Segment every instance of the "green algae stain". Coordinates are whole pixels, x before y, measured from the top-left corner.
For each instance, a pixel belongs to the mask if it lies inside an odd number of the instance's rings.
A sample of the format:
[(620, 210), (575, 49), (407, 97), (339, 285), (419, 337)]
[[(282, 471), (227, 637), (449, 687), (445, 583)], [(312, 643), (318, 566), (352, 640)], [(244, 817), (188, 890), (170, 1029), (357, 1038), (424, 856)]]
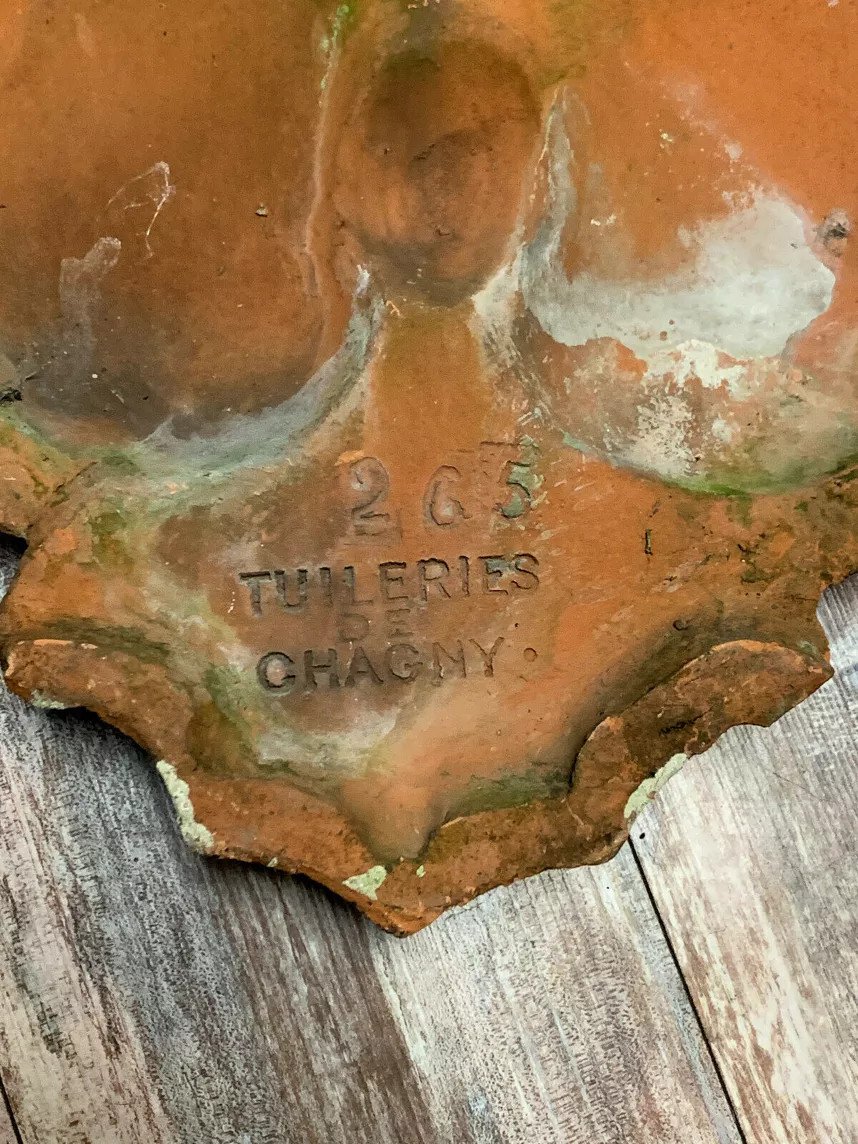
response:
[(89, 520), (89, 528), (92, 539), (92, 550), (94, 562), (102, 566), (108, 566), (130, 573), (133, 563), (128, 545), (127, 521), (122, 511), (114, 508), (103, 511)]
[(253, 685), (248, 682), (245, 674), (230, 666), (211, 665), (206, 668), (203, 678), (204, 685), (215, 705), (225, 714), (232, 717), (237, 723), (244, 722), (243, 713), (247, 711), (249, 705), (255, 697)]
[(539, 450), (537, 443), (530, 437), (524, 436), (520, 442), (521, 457), (510, 463), (505, 484), (511, 490), (508, 501), (501, 508), (501, 513), (507, 520), (514, 520), (524, 515), (536, 503), (536, 494), (543, 481), (536, 468)]
[(120, 625), (107, 625), (92, 621), (66, 618), (53, 621), (51, 627), (52, 637), (83, 645), (92, 645), (106, 653), (128, 656), (146, 663), (166, 666), (170, 658), (170, 648), (164, 643), (149, 639), (133, 628)]
[(727, 499), (727, 515), (734, 522), (746, 528), (751, 527), (753, 516), (753, 502), (751, 496), (745, 493), (731, 495)]
[[(357, 2), (345, 2), (337, 5), (330, 22), (329, 29), (322, 38), (320, 45), (323, 54), (329, 61), (335, 56), (356, 21), (357, 13)], [(322, 79), (322, 89), (326, 86), (327, 76)]]
[(838, 476), (858, 463), (858, 430), (839, 436), (834, 443), (826, 442), (826, 448), (818, 447), (806, 456), (792, 456), (779, 462), (755, 455), (756, 447), (747, 449), (746, 454), (733, 462), (682, 476), (669, 476), (652, 469), (629, 464), (605, 451), (564, 431), (562, 440), (565, 446), (587, 456), (596, 457), (619, 469), (639, 473), (643, 476), (696, 494), (748, 503), (752, 497), (786, 495), (811, 487), (821, 481)]
[(560, 797), (568, 788), (568, 772), (562, 768), (552, 772), (510, 774), (498, 779), (474, 778), (455, 799), (451, 809), (451, 816), (458, 817), (491, 810), (506, 810), (513, 807), (524, 807), (539, 799)]
[(111, 448), (98, 451), (95, 455), (98, 462), (115, 475), (131, 477), (138, 475), (142, 471), (139, 465), (128, 452), (115, 448)]

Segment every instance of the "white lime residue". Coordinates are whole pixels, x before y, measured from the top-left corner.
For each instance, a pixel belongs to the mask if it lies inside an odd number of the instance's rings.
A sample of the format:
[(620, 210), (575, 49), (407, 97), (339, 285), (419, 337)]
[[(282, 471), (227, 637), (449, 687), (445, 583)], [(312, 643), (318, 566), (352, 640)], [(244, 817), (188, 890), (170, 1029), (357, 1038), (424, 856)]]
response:
[(725, 420), (721, 417), (716, 417), (711, 424), (711, 432), (714, 439), (728, 445), (735, 435), (736, 430)]
[(0, 352), (0, 386), (6, 387), (17, 383), (19, 379), (19, 372), (17, 368), (9, 358), (4, 353)]
[[(276, 406), (257, 413), (233, 416), (216, 435), (176, 436), (172, 420), (164, 421), (151, 435), (128, 452), (141, 467), (153, 469), (163, 483), (172, 475), (182, 488), (205, 501), (212, 496), (212, 489), (242, 471), (261, 469), (270, 464), (291, 463), (308, 457), (314, 434), (323, 432), (329, 413), (336, 407), (342, 417), (348, 412), (350, 400), (360, 393), (360, 385), (383, 310), (381, 300), (372, 294), (369, 275), (359, 267), (352, 313), (343, 344), (304, 384), (299, 391)], [(189, 476), (195, 478), (192, 486), (187, 485)], [(202, 472), (204, 479), (195, 479)]]
[(474, 333), (484, 338), (492, 346), (495, 359), (504, 366), (511, 366), (518, 360), (518, 352), (512, 337), (512, 333), (521, 273), (521, 250), (517, 248), (510, 261), (503, 264), (500, 268), (473, 297), (474, 315), (471, 328)]
[[(617, 462), (682, 483), (720, 470), (754, 433), (790, 429), (796, 411), (778, 412), (795, 383), (788, 356), (792, 341), (830, 308), (836, 277), (814, 251), (810, 221), (800, 207), (763, 179), (743, 170), (741, 190), (723, 195), (723, 214), (676, 230), (673, 241), (684, 254), (680, 266), (655, 278), (638, 273), (617, 228), (600, 229), (599, 259), (570, 277), (564, 259), (566, 237), (589, 200), (579, 202), (577, 162), (566, 127), (566, 107), (558, 100), (549, 117), (540, 164), (547, 188), (542, 223), (528, 242), (520, 224), (505, 263), (474, 298), (474, 323), (496, 363), (524, 371), (551, 413), (578, 443)], [(588, 348), (565, 382), (567, 395), (541, 391), (539, 369), (520, 359), (514, 319), (522, 304), (557, 345)], [(800, 413), (825, 442), (839, 433), (839, 410), (820, 407), (820, 396), (812, 387), (802, 397)], [(743, 407), (761, 394), (768, 419), (758, 431)], [(593, 424), (579, 414), (574, 392), (586, 391)], [(619, 364), (620, 346), (633, 352), (635, 367)], [(598, 207), (603, 214), (612, 208), (607, 200)], [(739, 151), (724, 144), (731, 158)]]
[(656, 795), (663, 788), (666, 783), (680, 771), (688, 760), (688, 756), (681, 753), (672, 756), (656, 774), (645, 780), (640, 785), (629, 798), (625, 807), (624, 814), (627, 820), (638, 814)]
[(634, 466), (647, 469), (653, 466), (653, 458), (657, 459), (658, 471), (662, 476), (672, 479), (680, 479), (691, 470), (694, 460), (694, 455), (688, 439), (688, 430), (692, 424), (693, 415), (685, 400), (677, 394), (661, 393), (652, 396), (649, 403), (639, 405), (637, 415), (637, 435), (625, 451), (624, 461)]
[(634, 280), (612, 280), (586, 271), (569, 280), (561, 258), (563, 229), (579, 205), (572, 177), (574, 158), (561, 115), (555, 111), (550, 127), (549, 203), (544, 224), (523, 253), (521, 283), (526, 304), (548, 334), (561, 343), (575, 347), (599, 338), (612, 338), (630, 348), (639, 357), (648, 362), (654, 348), (665, 349), (658, 336), (665, 330), (670, 347), (689, 343), (707, 343), (736, 358), (747, 359), (782, 354), (789, 340), (830, 307), (836, 277), (809, 248), (802, 213), (785, 199), (758, 188), (724, 217), (679, 232), (679, 239), (693, 257), (689, 265), (652, 284)]
[(147, 253), (147, 259), (154, 256), (150, 241), (152, 231), (166, 203), (174, 196), (176, 188), (170, 181), (170, 169), (167, 163), (161, 160), (123, 185), (108, 201), (107, 206), (118, 204), (126, 211), (130, 209), (151, 206), (154, 212), (143, 235)]
[(363, 873), (344, 880), (343, 885), (364, 895), (372, 901), (377, 900), (377, 892), (387, 876), (387, 869), (381, 865), (376, 865)]
[(353, 726), (340, 732), (313, 733), (284, 726), (279, 726), (266, 731), (259, 737), (259, 759), (262, 766), (273, 766), (287, 760), (291, 769), (305, 775), (322, 777), (333, 774), (358, 776), (364, 774), (373, 761), (379, 746), (394, 729), (398, 713), (395, 709), (384, 713), (363, 712)]
[(175, 766), (164, 760), (160, 760), (155, 765), (173, 802), (181, 832), (188, 845), (199, 853), (207, 854), (213, 851), (215, 842), (212, 833), (201, 823), (196, 820), (194, 809), (190, 797), (189, 785), (179, 776)]
[(119, 261), (122, 247), (121, 241), (117, 237), (106, 236), (99, 239), (82, 258), (69, 257), (62, 259), (60, 269), (59, 294), (64, 326), (64, 335), (69, 344), (66, 352), (72, 360), (71, 364), (79, 368), (90, 369), (90, 362), (95, 346), (93, 327), (94, 312), (99, 302), (102, 282)]
[(692, 380), (697, 380), (706, 389), (719, 389), (725, 386), (732, 397), (740, 399), (748, 395), (746, 378), (748, 372), (743, 363), (737, 363), (709, 343), (691, 339), (675, 346), (650, 352), (648, 359), (647, 383), (654, 379), (662, 383), (669, 378), (679, 387), (683, 387)]

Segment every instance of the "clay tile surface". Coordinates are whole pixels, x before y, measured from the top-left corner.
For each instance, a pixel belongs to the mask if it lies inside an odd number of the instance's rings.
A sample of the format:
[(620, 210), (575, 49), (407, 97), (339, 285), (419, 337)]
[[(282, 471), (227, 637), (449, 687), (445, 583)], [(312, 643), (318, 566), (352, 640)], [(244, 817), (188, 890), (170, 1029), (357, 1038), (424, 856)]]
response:
[(822, 589), (858, 569), (858, 239), (856, 4), (747, 4), (745, 0), (550, 0), (228, 0), (224, 4), (26, 0), (0, 5), (0, 525), (29, 544), (0, 619), (7, 682), (34, 704), (88, 707), (152, 751), (192, 846), (313, 877), (400, 934), (489, 888), (545, 869), (606, 860), (623, 843), (630, 819), (663, 780), (734, 724), (772, 722), (831, 674), (815, 611)]

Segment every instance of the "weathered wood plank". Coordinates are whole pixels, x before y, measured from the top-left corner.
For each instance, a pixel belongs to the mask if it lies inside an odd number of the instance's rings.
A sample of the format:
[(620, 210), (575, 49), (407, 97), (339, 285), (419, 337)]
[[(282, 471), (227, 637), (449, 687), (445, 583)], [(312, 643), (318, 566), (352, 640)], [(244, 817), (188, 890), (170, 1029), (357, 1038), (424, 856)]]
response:
[(858, 1138), (858, 689), (858, 577), (827, 595), (821, 609), (839, 674), (816, 695), (769, 730), (735, 729), (708, 756), (691, 761), (636, 821), (633, 840), (750, 1141), (762, 1144), (853, 1144)]
[(405, 944), (386, 936), (314, 887), (268, 872), (200, 859), (185, 848), (173, 823), (172, 808), (149, 761), (126, 740), (85, 715), (32, 711), (8, 695), (0, 695), (0, 867), (3, 924), (0, 933), (0, 1068), (25, 1144), (164, 1142), (379, 1144), (494, 1144), (507, 1141), (691, 1144), (733, 1144), (739, 1138), (641, 881), (627, 855), (611, 868), (549, 877), (489, 896)]
[(243, 1140), (266, 1142), (393, 1139), (400, 1116), (418, 1144), (423, 1140), (419, 1085), (411, 1082), (407, 1055), (372, 976), (363, 929), (345, 908), (336, 916), (325, 898), (297, 885), (282, 893), (273, 876), (205, 862), (188, 853), (173, 827), (171, 808), (143, 755), (91, 720), (31, 713), (7, 697), (0, 711), (0, 803), (3, 807), (2, 926), (0, 1069), (25, 1142)]
[[(126, 1139), (159, 1138), (168, 1125), (126, 1014), (105, 984), (97, 953), (79, 933), (80, 924), (89, 925), (82, 899), (81, 880), (92, 876), (74, 865), (74, 850), (80, 840), (68, 835), (63, 803), (74, 796), (58, 779), (47, 727), (47, 741), (40, 741), (35, 726), (17, 702), (6, 700), (0, 707), (0, 814), (2, 818), (2, 858), (0, 862), (0, 916), (2, 951), (0, 966), (0, 1003), (4, 1009), (0, 1042), (2, 1076), (24, 1138), (55, 1140)], [(104, 912), (98, 921), (109, 926), (114, 921)], [(33, 784), (26, 779), (37, 770)]]
[(4, 1094), (0, 1093), (0, 1144), (19, 1144), (19, 1139), (16, 1135), (10, 1115), (4, 1099)]
[[(729, 1114), (636, 875), (626, 861), (598, 874), (580, 872), (501, 892), (413, 942), (401, 943), (378, 932), (313, 888), (259, 872), (207, 863), (187, 853), (173, 831), (169, 808), (141, 756), (92, 721), (72, 720), (20, 710), (4, 714), (4, 765), (11, 740), (37, 764), (26, 777), (25, 821), (11, 823), (18, 844), (3, 855), (10, 916), (17, 916), (1, 982), (5, 1013), (2, 1069), (26, 1140), (177, 1140), (205, 1138), (297, 1141), (586, 1140), (598, 1126), (603, 1141), (734, 1141)], [(379, 988), (372, 966), (383, 968), (384, 993)]]
[(641, 894), (640, 877), (627, 848), (609, 865), (598, 869), (546, 874), (481, 900), (402, 944), (383, 938), (376, 941), (374, 955), (386, 993), (429, 1093), (449, 1092), (445, 1102), (429, 1101), (439, 1141), (459, 1138), (443, 1117), (444, 1105), (467, 1105), (480, 1140), (548, 1144), (661, 1144), (740, 1139), (649, 900)]

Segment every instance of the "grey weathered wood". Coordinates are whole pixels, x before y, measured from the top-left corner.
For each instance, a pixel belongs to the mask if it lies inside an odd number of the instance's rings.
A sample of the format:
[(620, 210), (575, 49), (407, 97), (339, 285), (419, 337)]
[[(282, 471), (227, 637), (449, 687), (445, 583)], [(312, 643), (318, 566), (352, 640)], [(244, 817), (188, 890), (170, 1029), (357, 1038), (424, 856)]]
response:
[(0, 1144), (17, 1144), (17, 1140), (11, 1119), (5, 1103), (0, 1093)]
[(345, 908), (337, 913), (323, 897), (295, 884), (284, 891), (273, 876), (205, 862), (188, 854), (173, 827), (171, 809), (143, 755), (91, 720), (43, 716), (7, 699), (0, 711), (3, 904), (0, 1069), (25, 1142), (215, 1140), (265, 1142), (394, 1139), (398, 1119), (413, 1125), (411, 1139), (424, 1141), (419, 1085), (371, 975), (366, 934)]
[(858, 709), (858, 577), (826, 595), (820, 613), (831, 640), (837, 678), (769, 730), (734, 729), (707, 756), (691, 761), (636, 821), (633, 840), (749, 1140), (761, 1144), (854, 1144), (858, 1137)]
[(551, 876), (498, 892), (404, 943), (381, 933), (318, 889), (272, 873), (201, 859), (186, 850), (173, 823), (171, 806), (148, 760), (128, 742), (86, 715), (33, 711), (8, 695), (0, 697), (0, 1068), (25, 1144), (216, 1141), (220, 1144), (394, 1144), (499, 1144), (503, 1142), (734, 1144), (738, 1135), (648, 898), (628, 854), (610, 868)]
[(448, 1092), (445, 1102), (426, 1100), (440, 1141), (460, 1139), (444, 1115), (445, 1106), (466, 1104), (480, 1141), (552, 1144), (654, 1144), (737, 1141), (739, 1137), (668, 949), (627, 848), (608, 867), (547, 874), (481, 900), (404, 943), (376, 939), (374, 959), (391, 1006), (429, 1093)]

